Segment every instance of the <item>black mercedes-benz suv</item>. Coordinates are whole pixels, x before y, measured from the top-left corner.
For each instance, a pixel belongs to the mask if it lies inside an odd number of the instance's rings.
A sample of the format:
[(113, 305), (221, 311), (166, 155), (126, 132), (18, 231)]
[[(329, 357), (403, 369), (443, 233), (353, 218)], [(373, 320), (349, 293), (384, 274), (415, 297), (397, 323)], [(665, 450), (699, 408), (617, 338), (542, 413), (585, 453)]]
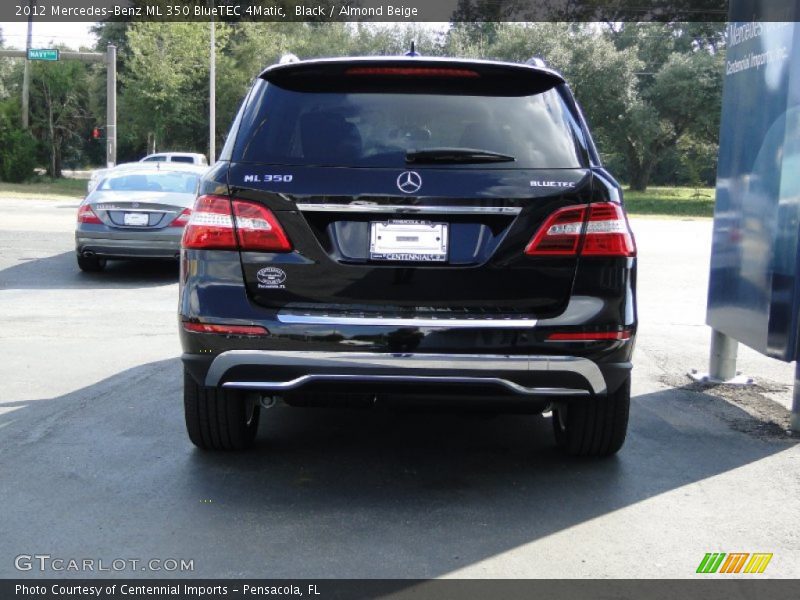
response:
[(551, 410), (556, 441), (568, 454), (601, 456), (615, 453), (624, 444), (629, 412), (631, 359), (636, 329), (636, 250), (616, 180), (603, 168), (584, 119), (564, 79), (537, 60), (524, 64), (415, 57), (294, 60), (266, 68), (244, 100), (218, 161), (201, 182), (197, 201), (183, 236), (179, 316), (183, 352), (186, 424), (191, 442), (204, 449), (243, 449), (253, 444), (261, 408), (279, 401), (292, 405), (419, 404), (544, 413)]

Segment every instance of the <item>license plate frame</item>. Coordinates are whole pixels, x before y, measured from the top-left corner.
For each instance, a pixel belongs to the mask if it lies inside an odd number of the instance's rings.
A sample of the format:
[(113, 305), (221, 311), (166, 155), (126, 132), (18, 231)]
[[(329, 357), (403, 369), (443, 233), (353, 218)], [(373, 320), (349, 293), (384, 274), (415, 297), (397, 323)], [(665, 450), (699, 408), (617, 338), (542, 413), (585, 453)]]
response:
[(123, 215), (123, 224), (126, 226), (137, 226), (135, 227), (147, 226), (149, 223), (149, 213), (143, 212), (125, 212)]
[(435, 222), (418, 220), (395, 219), (386, 221), (370, 221), (369, 256), (371, 261), (424, 263), (437, 262), (447, 262), (449, 250), (449, 224), (444, 222)]

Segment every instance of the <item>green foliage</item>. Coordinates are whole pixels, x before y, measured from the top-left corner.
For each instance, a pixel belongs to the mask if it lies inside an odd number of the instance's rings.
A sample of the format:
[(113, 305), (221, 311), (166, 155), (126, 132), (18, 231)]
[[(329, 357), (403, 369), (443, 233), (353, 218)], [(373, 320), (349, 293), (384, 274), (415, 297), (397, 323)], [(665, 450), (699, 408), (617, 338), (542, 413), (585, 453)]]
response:
[(19, 105), (15, 102), (7, 100), (0, 103), (0, 180), (8, 182), (21, 182), (33, 177), (36, 160), (36, 142), (30, 134), (20, 128), (20, 112)]
[(11, 129), (0, 129), (0, 181), (19, 183), (33, 177), (36, 161), (36, 142), (30, 133), (18, 128)]
[(706, 187), (653, 187), (644, 192), (627, 189), (623, 191), (627, 212), (632, 215), (651, 215), (697, 217), (712, 217), (714, 209), (715, 189)]
[[(142, 143), (141, 151), (145, 152), (148, 139), (159, 148), (170, 149), (201, 150), (205, 144), (198, 145), (207, 129), (209, 57), (209, 24), (137, 22), (131, 25), (127, 31), (127, 42), (129, 53), (126, 59), (126, 73), (119, 75), (124, 87), (120, 105), (120, 120), (127, 122), (130, 130)], [(224, 47), (227, 34), (227, 26), (220, 24), (216, 27), (217, 49)], [(221, 62), (217, 68), (224, 68), (224, 55)], [(161, 146), (167, 141), (171, 147)]]
[(31, 131), (36, 139), (40, 141), (38, 161), (45, 166), (49, 177), (60, 177), (64, 162), (74, 165), (80, 164), (88, 143), (90, 130), (100, 119), (96, 116), (97, 79), (105, 75), (104, 68), (75, 61), (49, 62), (31, 62), (30, 119)]

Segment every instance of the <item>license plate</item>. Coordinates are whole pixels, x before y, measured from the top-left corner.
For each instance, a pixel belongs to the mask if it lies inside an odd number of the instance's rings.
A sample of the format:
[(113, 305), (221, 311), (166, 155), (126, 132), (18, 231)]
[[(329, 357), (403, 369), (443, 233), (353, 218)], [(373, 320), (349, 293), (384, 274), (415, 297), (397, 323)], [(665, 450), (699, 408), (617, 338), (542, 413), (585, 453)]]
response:
[(123, 214), (123, 221), (124, 225), (133, 226), (144, 226), (148, 225), (149, 219), (149, 214), (141, 212), (128, 212)]
[(395, 220), (386, 222), (371, 222), (370, 227), (370, 259), (382, 261), (441, 262), (446, 262), (448, 249), (448, 223), (435, 223), (424, 221)]

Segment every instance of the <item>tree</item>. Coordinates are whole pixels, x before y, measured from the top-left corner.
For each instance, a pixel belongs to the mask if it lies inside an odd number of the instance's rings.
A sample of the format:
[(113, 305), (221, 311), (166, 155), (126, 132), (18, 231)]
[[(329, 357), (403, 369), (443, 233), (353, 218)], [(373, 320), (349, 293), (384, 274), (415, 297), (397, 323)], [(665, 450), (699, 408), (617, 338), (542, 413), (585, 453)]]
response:
[(52, 177), (61, 177), (65, 147), (72, 145), (78, 148), (73, 153), (79, 153), (82, 145), (87, 136), (90, 125), (95, 119), (90, 109), (89, 101), (91, 80), (93, 76), (90, 66), (77, 61), (59, 61), (54, 63), (38, 62), (31, 65), (31, 87), (30, 108), (31, 130), (36, 138), (41, 141), (48, 174)]
[[(603, 132), (625, 157), (627, 175), (632, 189), (644, 190), (649, 183), (651, 175), (659, 162), (679, 145), (699, 147), (717, 143), (722, 89), (722, 67), (724, 60), (724, 33), (722, 24), (706, 23), (670, 23), (666, 24), (625, 24), (616, 29), (609, 28), (609, 36), (619, 50), (635, 53), (642, 65), (636, 86), (636, 93), (619, 119), (617, 128), (603, 127)], [(704, 169), (693, 166), (691, 172), (696, 173)], [(706, 157), (714, 155), (706, 151), (700, 154)]]
[[(199, 151), (205, 150), (208, 118), (208, 58), (209, 24), (136, 22), (130, 25), (126, 36), (128, 51), (126, 72), (119, 77), (124, 85), (120, 98), (120, 113), (125, 115), (126, 134), (137, 139), (140, 152), (157, 149), (177, 149)], [(216, 40), (219, 57), (218, 69), (224, 72), (225, 60), (224, 49), (228, 40), (229, 26), (219, 22), (216, 27)]]

